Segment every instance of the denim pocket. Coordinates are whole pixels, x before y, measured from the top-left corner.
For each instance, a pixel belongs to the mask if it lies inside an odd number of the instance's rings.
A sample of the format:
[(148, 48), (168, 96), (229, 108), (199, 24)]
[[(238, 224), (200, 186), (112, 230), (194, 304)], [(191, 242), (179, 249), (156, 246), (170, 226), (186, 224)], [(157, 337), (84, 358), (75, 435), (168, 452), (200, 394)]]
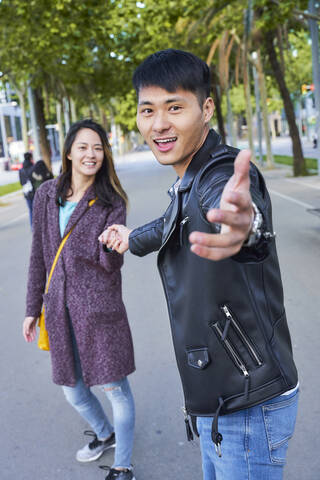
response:
[(271, 463), (285, 464), (289, 439), (293, 436), (295, 426), (298, 402), (298, 391), (294, 395), (287, 398), (284, 395), (283, 399), (277, 402), (266, 404), (262, 406), (265, 427), (268, 443), (270, 457)]

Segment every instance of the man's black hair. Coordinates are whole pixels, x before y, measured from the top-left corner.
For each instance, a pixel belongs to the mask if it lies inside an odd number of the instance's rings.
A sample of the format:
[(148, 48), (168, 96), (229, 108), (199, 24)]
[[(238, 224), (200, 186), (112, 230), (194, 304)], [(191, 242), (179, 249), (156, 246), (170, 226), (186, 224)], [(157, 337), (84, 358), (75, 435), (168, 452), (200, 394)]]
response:
[(181, 88), (197, 95), (200, 106), (202, 107), (204, 100), (210, 96), (210, 70), (206, 63), (198, 57), (189, 52), (173, 49), (168, 49), (156, 52), (146, 58), (136, 69), (133, 76), (133, 85), (138, 96), (141, 88), (153, 86), (160, 87), (172, 93)]

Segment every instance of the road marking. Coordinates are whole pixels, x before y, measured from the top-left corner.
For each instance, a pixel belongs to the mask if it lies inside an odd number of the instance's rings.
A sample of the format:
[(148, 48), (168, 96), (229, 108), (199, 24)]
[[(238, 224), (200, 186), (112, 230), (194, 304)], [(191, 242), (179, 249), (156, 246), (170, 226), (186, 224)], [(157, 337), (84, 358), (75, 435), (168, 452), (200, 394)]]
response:
[(11, 224), (14, 223), (19, 220), (27, 216), (28, 214), (29, 213), (25, 213), (15, 218), (4, 224), (0, 224), (0, 228), (2, 228), (6, 227)]
[(304, 202), (302, 202), (286, 195), (280, 193), (273, 190), (269, 189), (269, 192), (282, 198), (286, 200), (290, 201), (299, 205), (305, 208), (310, 209), (314, 209), (315, 207), (311, 205)]
[(320, 186), (313, 185), (303, 182), (291, 179), (286, 179), (286, 181), (297, 184), (306, 186), (312, 188), (319, 190), (320, 190)]

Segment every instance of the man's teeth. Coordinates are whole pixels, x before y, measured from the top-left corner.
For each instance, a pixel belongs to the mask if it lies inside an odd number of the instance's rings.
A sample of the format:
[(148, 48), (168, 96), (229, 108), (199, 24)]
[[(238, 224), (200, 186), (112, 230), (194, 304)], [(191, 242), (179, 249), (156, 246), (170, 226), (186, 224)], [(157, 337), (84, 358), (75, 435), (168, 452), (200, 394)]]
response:
[(158, 143), (167, 143), (172, 142), (177, 140), (176, 136), (175, 138), (167, 139), (159, 139), (155, 140), (157, 144)]

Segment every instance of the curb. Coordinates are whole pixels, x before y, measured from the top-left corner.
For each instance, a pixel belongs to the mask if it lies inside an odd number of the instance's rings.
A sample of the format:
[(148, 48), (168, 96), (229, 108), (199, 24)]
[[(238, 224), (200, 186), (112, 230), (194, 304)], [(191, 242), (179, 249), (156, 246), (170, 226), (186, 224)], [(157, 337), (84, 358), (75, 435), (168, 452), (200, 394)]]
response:
[(13, 197), (19, 195), (17, 194), (22, 194), (22, 189), (19, 189), (19, 190), (12, 192), (11, 193), (0, 196), (0, 203), (3, 200), (5, 200)]

